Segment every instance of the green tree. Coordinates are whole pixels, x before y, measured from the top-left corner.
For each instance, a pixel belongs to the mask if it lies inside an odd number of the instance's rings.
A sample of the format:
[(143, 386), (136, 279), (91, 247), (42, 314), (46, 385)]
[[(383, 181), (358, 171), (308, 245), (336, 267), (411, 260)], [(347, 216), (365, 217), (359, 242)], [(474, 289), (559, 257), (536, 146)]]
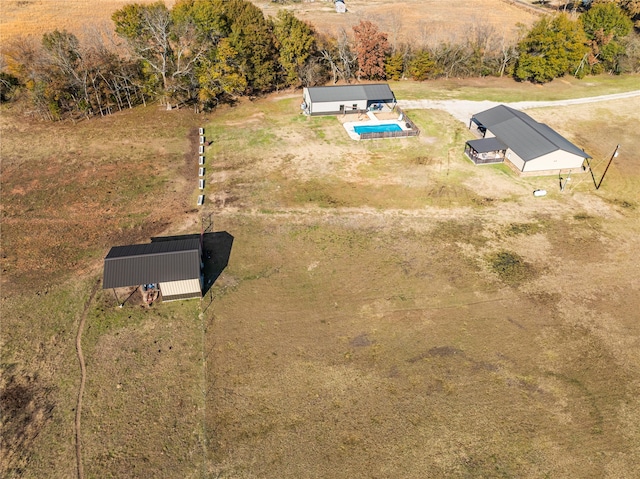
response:
[(277, 76), (278, 56), (272, 24), (266, 20), (261, 10), (251, 3), (243, 0), (229, 0), (225, 5), (225, 15), (233, 21), (229, 38), (230, 45), (234, 48), (238, 55), (242, 72), (246, 76), (248, 83), (248, 90), (253, 91), (270, 91), (275, 87)]
[[(231, 33), (230, 21), (226, 14), (225, 0), (178, 0), (171, 11), (174, 26), (172, 37), (176, 47), (176, 68), (173, 74), (175, 89), (179, 89), (188, 101), (195, 101), (207, 108), (218, 103), (223, 95), (223, 89), (219, 88), (220, 78), (227, 75), (219, 70), (227, 61), (217, 59), (219, 43)], [(233, 57), (238, 54), (234, 51)]]
[(580, 68), (583, 60), (588, 51), (586, 44), (587, 39), (580, 23), (572, 20), (565, 14), (559, 14), (551, 18), (544, 17), (536, 23), (522, 41), (518, 44), (519, 55), (514, 74), (515, 78), (522, 81), (527, 80), (537, 83), (545, 83), (569, 73), (576, 75), (584, 74)]
[(604, 71), (620, 72), (620, 59), (625, 53), (625, 46), (619, 41), (629, 34), (632, 28), (632, 22), (619, 6), (614, 3), (599, 3), (594, 5), (580, 17), (582, 25), (591, 47), (589, 58), (589, 63), (592, 73), (600, 73)]
[(71, 116), (76, 117), (108, 114), (115, 109), (130, 108), (146, 101), (141, 86), (143, 78), (139, 62), (123, 58), (108, 48), (108, 44), (100, 34), (88, 32), (83, 38), (83, 44), (72, 33), (56, 30), (44, 34), (39, 45), (31, 38), (17, 38), (7, 42), (3, 53), (6, 71), (18, 79), (25, 92), (24, 98), (44, 119), (55, 120)]
[(231, 32), (231, 22), (226, 13), (225, 0), (178, 0), (171, 11), (175, 22), (193, 22), (197, 29), (202, 41), (208, 40), (212, 45), (216, 45), (218, 41), (222, 38), (228, 37)]
[(56, 112), (56, 119), (66, 112), (71, 111), (79, 106), (81, 110), (86, 111), (90, 110), (90, 102), (88, 98), (88, 74), (80, 50), (80, 43), (76, 36), (64, 30), (56, 30), (43, 34), (42, 45), (46, 55), (48, 66), (43, 72), (46, 83), (43, 91), (51, 110)]
[(303, 68), (312, 55), (315, 53), (316, 49), (315, 33), (312, 27), (306, 23), (299, 20), (288, 10), (282, 10), (278, 13), (274, 31), (278, 44), (279, 56), (279, 61), (285, 73), (285, 84), (290, 85), (300, 84), (302, 78)]
[(148, 67), (148, 71), (153, 72), (158, 75), (162, 84), (163, 92), (169, 92), (169, 77), (172, 67), (174, 53), (171, 44), (171, 38), (172, 18), (164, 3), (160, 1), (149, 5), (133, 4), (126, 5), (112, 15), (116, 33), (127, 41), (135, 54), (145, 62)]
[(594, 6), (598, 4), (611, 3), (618, 5), (631, 20), (637, 29), (640, 29), (640, 0), (594, 0), (590, 2), (586, 1), (583, 3), (588, 4), (591, 6)]
[(413, 80), (420, 81), (426, 80), (434, 76), (436, 72), (436, 64), (428, 50), (424, 49), (417, 52), (410, 61), (408, 65), (408, 73)]
[(388, 79), (396, 81), (402, 79), (404, 72), (404, 55), (402, 51), (397, 51), (386, 58), (385, 65), (385, 72)]
[(242, 94), (247, 88), (247, 79), (241, 72), (239, 62), (239, 57), (237, 52), (230, 44), (229, 39), (222, 39), (219, 43), (216, 52), (216, 58), (212, 61), (207, 61), (200, 69), (198, 77), (199, 87), (199, 98), (202, 104), (207, 108), (217, 105), (218, 102), (227, 99), (231, 99), (238, 95)]
[(143, 70), (147, 76), (146, 85), (149, 90), (159, 84), (163, 100), (167, 103), (190, 103), (197, 100), (197, 84), (196, 71), (206, 55), (213, 47), (213, 43), (202, 25), (198, 23), (198, 8), (210, 2), (195, 0), (180, 0), (175, 6), (174, 10), (169, 11), (162, 1), (147, 5), (130, 4), (115, 12), (112, 16), (117, 34), (125, 39), (135, 56), (145, 64)]
[(362, 78), (371, 79), (381, 79), (386, 77), (385, 64), (385, 58), (390, 49), (387, 39), (387, 35), (379, 31), (377, 26), (368, 21), (361, 20), (359, 24), (352, 27), (355, 35), (355, 44), (354, 48), (357, 56), (358, 68), (357, 75), (358, 79)]

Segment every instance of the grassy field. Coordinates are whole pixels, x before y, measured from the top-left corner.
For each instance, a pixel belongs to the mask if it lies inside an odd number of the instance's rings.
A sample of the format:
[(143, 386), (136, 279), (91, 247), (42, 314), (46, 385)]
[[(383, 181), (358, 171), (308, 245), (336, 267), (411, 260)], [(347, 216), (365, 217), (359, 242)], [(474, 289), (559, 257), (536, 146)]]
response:
[(515, 82), (509, 78), (490, 77), (478, 79), (442, 79), (419, 84), (403, 82), (394, 82), (390, 83), (395, 94), (400, 98), (409, 100), (414, 99), (432, 99), (436, 100), (459, 99), (478, 101), (484, 100), (506, 102), (559, 100), (597, 96), (607, 94), (619, 93), (639, 89), (640, 82), (637, 75), (632, 75), (620, 77), (605, 75), (596, 77), (589, 77), (581, 80), (568, 76), (555, 80), (551, 83), (541, 85), (524, 82)]
[[(205, 117), (151, 106), (77, 124), (31, 122), (4, 106), (0, 118), (2, 140), (2, 401), (4, 405), (1, 471), (4, 478), (75, 477), (74, 419), (80, 375), (74, 347), (78, 321), (102, 271), (102, 259), (111, 245), (148, 241), (150, 236), (199, 232), (202, 214), (213, 213), (214, 229), (234, 236), (229, 265), (203, 300), (159, 304), (147, 309), (134, 301), (119, 309), (111, 291), (100, 290), (90, 306), (82, 341), (88, 376), (82, 411), (82, 448), (85, 477), (234, 478), (369, 477), (637, 477), (640, 472), (640, 356), (637, 317), (639, 289), (634, 258), (640, 244), (640, 137), (634, 134), (639, 112), (631, 101), (536, 110), (534, 116), (580, 142), (594, 157), (596, 180), (603, 174), (607, 154), (620, 142), (622, 150), (597, 192), (589, 175), (575, 175), (566, 192), (559, 192), (557, 177), (517, 178), (503, 166), (475, 167), (462, 156), (464, 142), (471, 137), (464, 125), (440, 111), (409, 111), (422, 133), (417, 139), (353, 143), (335, 118), (308, 118), (299, 113), (300, 94), (294, 93), (248, 101)], [(556, 81), (540, 89), (501, 80), (393, 84), (398, 98), (477, 98), (516, 100), (567, 98), (588, 90), (600, 94), (632, 88), (637, 76), (612, 84), (603, 77), (587, 83)], [(207, 127), (207, 201), (203, 210), (196, 210), (197, 126)], [(530, 195), (538, 187), (550, 191), (543, 199)]]

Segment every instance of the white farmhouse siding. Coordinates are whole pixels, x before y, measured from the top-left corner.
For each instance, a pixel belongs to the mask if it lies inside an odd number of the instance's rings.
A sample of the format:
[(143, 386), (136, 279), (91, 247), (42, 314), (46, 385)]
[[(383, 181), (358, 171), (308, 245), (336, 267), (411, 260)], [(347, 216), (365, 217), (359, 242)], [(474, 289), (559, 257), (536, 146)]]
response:
[(201, 297), (202, 285), (200, 279), (187, 279), (187, 280), (164, 282), (159, 283), (163, 301), (168, 301), (191, 298), (197, 298)]
[(559, 150), (526, 162), (522, 171), (525, 172), (529, 172), (549, 170), (555, 170), (574, 169), (580, 167), (583, 163), (585, 158), (562, 151)]
[(311, 87), (307, 87), (303, 89), (303, 101), (302, 108), (305, 113), (309, 115), (330, 115), (368, 110), (369, 105), (380, 103), (384, 103), (394, 107), (396, 101), (393, 93), (387, 84), (366, 84), (364, 85), (354, 85)]
[(479, 131), (484, 133), (484, 138), (498, 138), (507, 148), (505, 159), (513, 168), (522, 173), (554, 174), (562, 170), (568, 170), (581, 171), (585, 160), (592, 157), (578, 147), (570, 142), (548, 126), (538, 122), (524, 113), (504, 105), (498, 106), (477, 114), (473, 116), (470, 126), (477, 125)]
[(505, 155), (506, 161), (507, 161), (511, 163), (517, 170), (518, 171), (522, 171), (525, 166), (525, 161), (520, 157), (512, 150), (511, 149), (507, 149), (506, 156)]

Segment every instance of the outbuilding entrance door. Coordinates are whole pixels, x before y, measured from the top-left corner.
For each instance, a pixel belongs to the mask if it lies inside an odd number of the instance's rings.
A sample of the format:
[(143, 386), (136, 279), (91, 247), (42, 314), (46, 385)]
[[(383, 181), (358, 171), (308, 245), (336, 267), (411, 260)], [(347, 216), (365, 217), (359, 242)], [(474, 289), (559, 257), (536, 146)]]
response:
[(345, 105), (340, 105), (340, 113), (343, 114), (345, 113)]

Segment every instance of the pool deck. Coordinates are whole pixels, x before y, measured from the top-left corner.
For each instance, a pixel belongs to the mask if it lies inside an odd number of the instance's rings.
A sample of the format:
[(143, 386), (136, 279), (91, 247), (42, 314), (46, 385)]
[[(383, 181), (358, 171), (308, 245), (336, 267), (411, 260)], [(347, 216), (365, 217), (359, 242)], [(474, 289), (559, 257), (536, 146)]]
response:
[(381, 120), (377, 118), (374, 112), (370, 111), (365, 114), (369, 117), (369, 121), (355, 121), (347, 122), (343, 123), (344, 128), (351, 139), (358, 141), (360, 141), (360, 135), (354, 131), (354, 126), (373, 126), (381, 124), (398, 124), (402, 130), (407, 130), (405, 123), (401, 120), (402, 116), (398, 115), (395, 119), (387, 119)]

